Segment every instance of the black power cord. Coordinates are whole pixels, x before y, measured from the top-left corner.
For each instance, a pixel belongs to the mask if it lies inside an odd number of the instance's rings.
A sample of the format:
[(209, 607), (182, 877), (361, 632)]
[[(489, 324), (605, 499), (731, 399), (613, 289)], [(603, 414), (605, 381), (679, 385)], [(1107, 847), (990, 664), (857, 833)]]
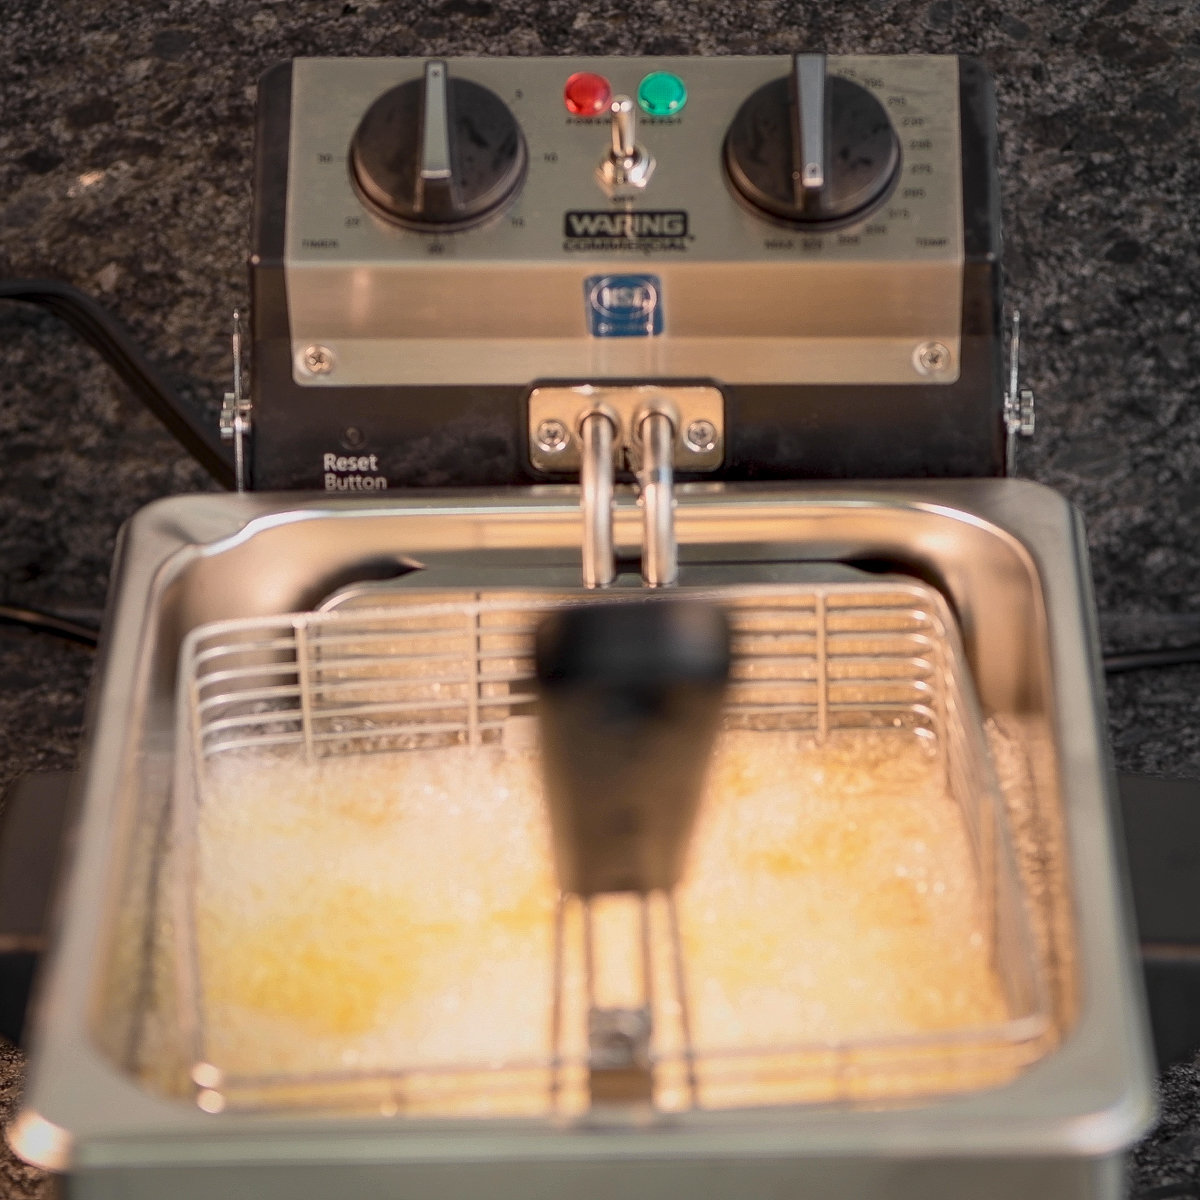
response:
[(142, 402), (219, 484), (232, 490), (235, 481), (232, 462), (217, 433), (202, 422), (159, 376), (127, 333), (110, 313), (88, 294), (68, 284), (50, 280), (0, 280), (0, 299), (36, 304), (62, 319), (98, 352)]
[(49, 633), (94, 649), (98, 643), (98, 630), (90, 626), (39, 610), (9, 605), (0, 605), (0, 624), (19, 626), (33, 631)]
[[(234, 472), (230, 458), (214, 431), (201, 422), (160, 377), (116, 319), (91, 296), (69, 284), (47, 280), (0, 280), (0, 299), (37, 304), (66, 322), (101, 355), (133, 392), (217, 482), (228, 488), (234, 487)], [(90, 626), (53, 614), (21, 606), (0, 605), (0, 623), (55, 635), (93, 649), (98, 643), (98, 631)]]
[(1135, 651), (1105, 656), (1104, 661), (1105, 674), (1114, 674), (1144, 669), (1169, 667), (1200, 663), (1200, 646), (1193, 645), (1188, 647), (1172, 648), (1147, 651)]

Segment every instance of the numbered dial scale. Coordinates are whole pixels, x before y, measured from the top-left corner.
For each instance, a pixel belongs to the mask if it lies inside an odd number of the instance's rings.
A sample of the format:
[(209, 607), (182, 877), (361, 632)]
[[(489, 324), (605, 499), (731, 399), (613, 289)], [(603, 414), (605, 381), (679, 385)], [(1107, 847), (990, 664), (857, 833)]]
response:
[[(753, 58), (430, 59), (296, 60), (268, 74), (261, 84), (252, 271), (255, 313), (253, 473), (256, 487), (345, 487), (334, 459), (373, 459), (372, 486), (515, 483), (547, 477), (528, 461), (523, 405), (537, 383), (714, 383), (728, 410), (723, 478), (1002, 474), (994, 112), (990, 82), (978, 63), (949, 56), (839, 57), (815, 55)], [(621, 127), (611, 111), (625, 99)]]

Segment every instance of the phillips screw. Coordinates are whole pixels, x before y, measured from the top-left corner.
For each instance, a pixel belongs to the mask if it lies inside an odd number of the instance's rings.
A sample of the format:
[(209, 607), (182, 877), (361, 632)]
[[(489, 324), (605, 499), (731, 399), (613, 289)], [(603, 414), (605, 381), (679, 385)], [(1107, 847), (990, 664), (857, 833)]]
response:
[(685, 431), (684, 439), (688, 449), (697, 454), (707, 453), (713, 450), (717, 444), (717, 433), (715, 425), (711, 421), (704, 419), (699, 419), (691, 422), (687, 427)]
[(323, 345), (315, 344), (306, 347), (302, 353), (301, 358), (304, 369), (311, 374), (318, 375), (328, 374), (333, 371), (336, 360), (333, 350)]
[(536, 441), (538, 446), (544, 453), (555, 454), (561, 453), (566, 450), (570, 443), (570, 434), (565, 424), (557, 419), (548, 419), (542, 421), (536, 429)]
[(919, 345), (914, 352), (913, 357), (914, 366), (923, 375), (939, 374), (947, 370), (951, 364), (951, 355), (949, 349), (939, 342), (931, 341)]

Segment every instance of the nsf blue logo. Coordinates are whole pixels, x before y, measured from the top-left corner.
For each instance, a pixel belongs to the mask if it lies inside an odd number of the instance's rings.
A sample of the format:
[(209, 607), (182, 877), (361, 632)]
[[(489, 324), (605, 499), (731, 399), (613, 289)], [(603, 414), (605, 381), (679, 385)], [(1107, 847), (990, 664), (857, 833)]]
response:
[(585, 306), (589, 334), (598, 337), (642, 337), (660, 335), (663, 328), (663, 311), (661, 281), (656, 275), (640, 274), (589, 275), (584, 282)]

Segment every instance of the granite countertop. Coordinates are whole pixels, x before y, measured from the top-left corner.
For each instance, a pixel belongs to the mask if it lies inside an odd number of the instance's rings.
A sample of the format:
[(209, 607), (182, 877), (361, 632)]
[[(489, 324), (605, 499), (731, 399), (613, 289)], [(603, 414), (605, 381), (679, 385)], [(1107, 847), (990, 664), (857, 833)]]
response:
[[(261, 71), (290, 56), (476, 54), (754, 54), (819, 47), (834, 53), (956, 52), (980, 56), (994, 75), (999, 97), (1008, 302), (1023, 312), (1025, 379), (1038, 395), (1038, 435), (1021, 453), (1019, 472), (1063, 491), (1084, 511), (1105, 641), (1110, 649), (1200, 640), (1200, 345), (1200, 157), (1194, 137), (1200, 100), (1200, 7), (1170, 0), (963, 4), (950, 0), (865, 0), (835, 6), (789, 0), (578, 0), (360, 0), (345, 4), (314, 0), (7, 0), (0, 12), (3, 123), (0, 127), (0, 276), (61, 278), (97, 294), (119, 315), (178, 392), (213, 420), (229, 376), (229, 311), (245, 302), (254, 92)], [(0, 600), (95, 616), (102, 605), (118, 525), (151, 498), (212, 485), (90, 351), (55, 319), (25, 306), (0, 304)], [(19, 772), (72, 765), (92, 659), (84, 648), (0, 627), (0, 787)], [(1114, 677), (1108, 689), (1114, 752), (1119, 770), (1200, 776), (1200, 666)], [(1134, 1197), (1200, 1197), (1200, 1074), (1183, 1064), (1163, 1078), (1164, 1120), (1132, 1157)], [(4, 1196), (48, 1195), (43, 1176), (5, 1157), (0, 1163)], [(12, 1109), (21, 1067), (19, 1051), (0, 1048), (0, 1116)]]

